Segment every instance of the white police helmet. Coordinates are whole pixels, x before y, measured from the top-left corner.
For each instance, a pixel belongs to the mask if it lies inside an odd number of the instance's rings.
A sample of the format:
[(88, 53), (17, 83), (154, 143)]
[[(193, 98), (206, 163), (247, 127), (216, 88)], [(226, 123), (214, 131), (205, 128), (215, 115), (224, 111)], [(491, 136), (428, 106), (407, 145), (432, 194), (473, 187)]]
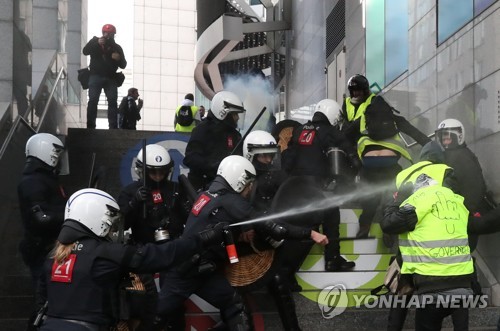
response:
[(251, 162), (253, 162), (254, 156), (257, 154), (276, 154), (278, 151), (278, 147), (275, 138), (269, 133), (265, 131), (260, 130), (256, 130), (248, 134), (244, 141), (243, 146), (243, 156)]
[(463, 124), (459, 120), (455, 119), (445, 119), (439, 124), (437, 129), (435, 132), (435, 136), (437, 141), (444, 149), (453, 148), (459, 147), (465, 143), (465, 130)]
[(56, 167), (59, 161), (60, 157), (64, 150), (64, 146), (60, 139), (51, 134), (47, 133), (38, 133), (29, 138), (26, 144), (25, 151), (26, 157), (34, 157), (40, 160), (46, 164), (52, 167)]
[[(170, 156), (168, 152), (163, 146), (156, 144), (150, 144), (146, 146), (146, 170), (165, 170), (168, 177), (173, 168), (174, 163)], [(137, 158), (134, 170), (139, 177), (142, 178), (143, 158), (143, 149), (141, 149), (137, 155)]]
[(231, 155), (223, 159), (220, 164), (217, 171), (217, 175), (219, 175), (226, 180), (227, 183), (238, 193), (242, 192), (247, 185), (255, 180), (256, 175), (256, 171), (254, 167), (250, 161), (243, 157), (238, 155)]
[(216, 118), (220, 120), (224, 120), (230, 112), (240, 113), (244, 113), (246, 111), (243, 106), (243, 104), (239, 97), (235, 93), (228, 91), (220, 91), (213, 97), (211, 107), (211, 111)]
[(103, 237), (107, 236), (112, 226), (119, 218), (119, 207), (116, 201), (112, 196), (105, 192), (97, 189), (88, 188), (77, 191), (70, 197), (66, 204), (65, 213), (64, 217), (65, 221), (70, 220), (76, 221), (83, 225), (99, 237)]
[(335, 101), (331, 99), (323, 99), (316, 104), (315, 109), (315, 113), (318, 112), (323, 113), (328, 119), (331, 125), (335, 125), (339, 122), (341, 115), (341, 106)]

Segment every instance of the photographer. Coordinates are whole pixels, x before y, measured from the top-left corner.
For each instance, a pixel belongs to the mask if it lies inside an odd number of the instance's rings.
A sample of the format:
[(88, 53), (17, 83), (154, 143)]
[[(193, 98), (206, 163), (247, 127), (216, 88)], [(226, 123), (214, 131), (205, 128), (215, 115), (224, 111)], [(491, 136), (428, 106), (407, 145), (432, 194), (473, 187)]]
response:
[(110, 129), (117, 129), (117, 87), (122, 84), (116, 80), (118, 67), (124, 69), (127, 63), (121, 46), (116, 43), (114, 39), (116, 32), (116, 28), (110, 24), (105, 24), (102, 29), (102, 36), (98, 37), (94, 36), (83, 48), (83, 55), (90, 55), (89, 99), (87, 109), (87, 128), (96, 128), (97, 107), (102, 89), (104, 90), (108, 103), (108, 121)]

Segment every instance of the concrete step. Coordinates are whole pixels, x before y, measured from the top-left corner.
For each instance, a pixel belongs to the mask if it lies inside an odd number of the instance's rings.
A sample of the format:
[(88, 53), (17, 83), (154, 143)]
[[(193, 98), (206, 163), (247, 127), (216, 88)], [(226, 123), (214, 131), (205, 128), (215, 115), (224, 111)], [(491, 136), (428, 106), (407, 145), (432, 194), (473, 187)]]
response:
[[(340, 252), (343, 254), (390, 254), (393, 252), (384, 245), (383, 241), (378, 238), (370, 238), (368, 239), (356, 239), (344, 240), (340, 242)], [(311, 250), (309, 254), (316, 254), (320, 255), (323, 254), (323, 247), (318, 245), (314, 245)]]
[[(381, 271), (385, 272), (389, 266), (390, 258), (394, 255), (390, 254), (373, 254), (359, 255), (343, 254), (342, 256), (349, 261), (354, 261), (357, 265), (349, 272), (356, 272), (356, 273), (368, 271)], [(300, 269), (301, 272), (325, 272), (324, 267), (324, 259), (323, 255), (311, 254), (305, 259), (303, 264)], [(326, 273), (325, 277), (327, 276), (332, 273)]]

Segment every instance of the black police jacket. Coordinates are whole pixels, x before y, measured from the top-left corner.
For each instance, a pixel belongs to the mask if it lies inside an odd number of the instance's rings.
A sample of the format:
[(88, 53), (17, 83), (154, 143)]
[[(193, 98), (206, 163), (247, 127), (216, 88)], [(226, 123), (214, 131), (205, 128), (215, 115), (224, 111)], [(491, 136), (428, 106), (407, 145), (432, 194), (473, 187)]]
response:
[(457, 179), (458, 193), (464, 197), (464, 204), (471, 213), (478, 212), (486, 212), (489, 208), (484, 205), (484, 199), (487, 189), (480, 164), (475, 154), (474, 154), (465, 144), (457, 148), (451, 149), (446, 149), (444, 153), (445, 157), (445, 163), (454, 169), (454, 173)]
[(288, 147), (282, 154), (283, 167), (290, 175), (297, 176), (303, 175), (308, 176), (315, 176), (325, 178), (329, 175), (329, 169), (328, 160), (326, 153), (329, 148), (336, 147), (342, 150), (351, 157), (355, 157), (356, 153), (354, 148), (337, 128), (333, 126), (326, 119), (323, 121), (310, 121), (305, 124), (294, 129), (292, 137), (289, 142)]
[(130, 271), (140, 273), (150, 273), (165, 270), (187, 259), (201, 249), (201, 243), (197, 237), (173, 240), (163, 244), (148, 244), (138, 247), (108, 242), (100, 238), (86, 234), (75, 236), (79, 237), (74, 244), (71, 256), (61, 265), (55, 264), (53, 258), (47, 259), (39, 288), (39, 303), (48, 300), (48, 306), (47, 315), (51, 317), (78, 320), (105, 326), (114, 324), (117, 310), (116, 300), (118, 296), (119, 284)]
[(118, 198), (118, 203), (121, 211), (124, 216), (124, 230), (131, 229), (134, 243), (150, 243), (155, 241), (154, 236), (155, 230), (161, 227), (168, 230), (172, 238), (178, 238), (182, 233), (187, 216), (182, 204), (181, 198), (178, 192), (178, 187), (176, 183), (169, 181), (163, 181), (160, 183), (151, 183), (147, 186), (151, 191), (151, 195), (147, 201), (145, 201), (147, 213), (144, 220), (143, 213), (144, 203), (138, 203), (134, 198), (136, 191), (143, 185), (142, 181), (135, 181), (124, 188)]
[[(223, 159), (231, 154), (231, 153), (241, 139), (241, 135), (237, 130), (226, 123), (217, 119), (212, 115), (205, 120), (201, 122), (192, 131), (190, 139), (186, 147), (183, 163), (189, 168), (189, 177), (194, 176), (198, 178), (206, 178), (207, 183), (211, 181), (215, 178), (218, 166)], [(237, 155), (242, 155), (242, 146), (240, 145), (238, 149), (234, 154)]]
[[(64, 217), (64, 210), (67, 198), (65, 192), (59, 183), (58, 176), (54, 173), (54, 169), (36, 158), (28, 157), (21, 179), (18, 185), (18, 197), (20, 210), (23, 223), (24, 233), (24, 237), (21, 246), (21, 251), (24, 258), (30, 259), (36, 256), (45, 256), (51, 249), (56, 238), (59, 233)], [(44, 214), (46, 217), (39, 217)]]
[[(183, 236), (191, 236), (201, 231), (210, 225), (214, 225), (220, 222), (225, 222), (231, 224), (250, 219), (256, 214), (249, 201), (244, 198), (233, 190), (222, 177), (217, 176), (210, 186), (208, 191), (200, 193), (192, 208), (187, 221)], [(225, 254), (222, 249), (212, 249), (213, 254), (207, 255), (214, 258), (222, 258)], [(232, 228), (234, 234), (234, 238), (238, 238), (240, 228)]]

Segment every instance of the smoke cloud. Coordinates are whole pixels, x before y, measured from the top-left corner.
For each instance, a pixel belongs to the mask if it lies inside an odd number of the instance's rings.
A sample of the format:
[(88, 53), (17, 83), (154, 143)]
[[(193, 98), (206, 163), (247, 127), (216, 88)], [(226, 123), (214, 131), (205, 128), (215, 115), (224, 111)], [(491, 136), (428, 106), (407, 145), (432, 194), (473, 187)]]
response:
[(235, 93), (243, 102), (246, 112), (245, 119), (243, 125), (242, 134), (245, 134), (248, 129), (260, 112), (264, 106), (267, 108), (265, 112), (261, 117), (252, 130), (263, 130), (271, 132), (275, 124), (274, 114), (277, 108), (276, 96), (273, 93), (273, 89), (270, 82), (261, 75), (243, 74), (245, 75), (229, 76), (225, 79), (224, 86), (226, 90)]

